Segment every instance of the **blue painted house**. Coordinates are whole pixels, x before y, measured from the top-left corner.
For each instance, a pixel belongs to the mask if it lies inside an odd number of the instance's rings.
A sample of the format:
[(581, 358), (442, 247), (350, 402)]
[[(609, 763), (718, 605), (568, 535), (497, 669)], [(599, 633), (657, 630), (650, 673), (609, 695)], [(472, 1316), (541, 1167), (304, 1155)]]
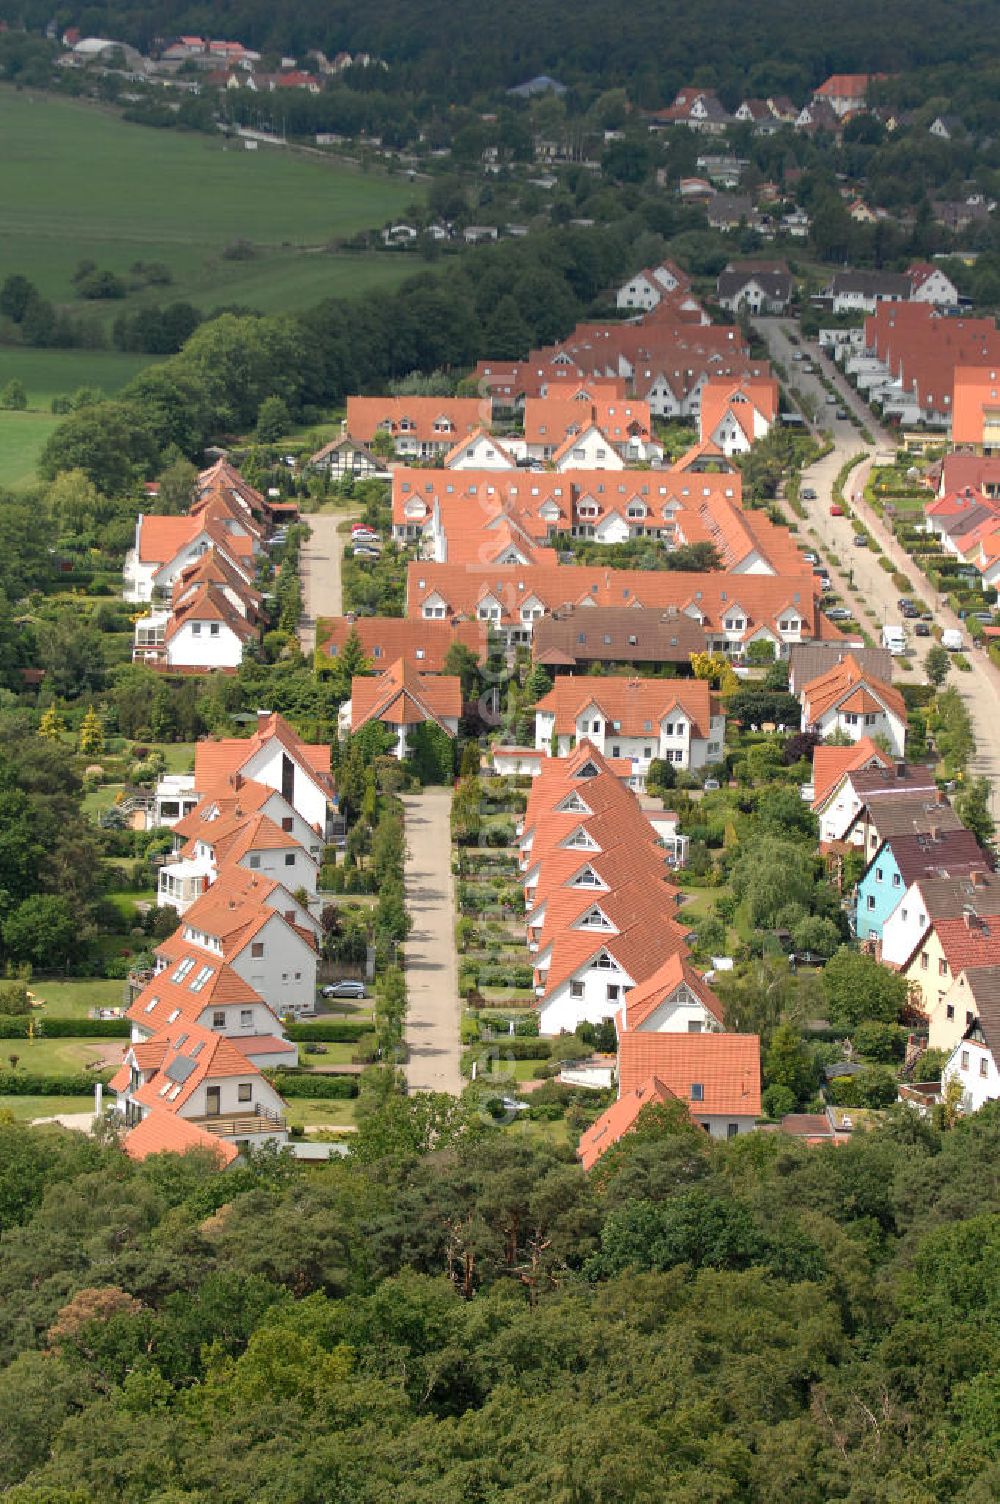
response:
[(963, 826), (948, 829), (934, 828), (924, 831), (889, 836), (881, 842), (858, 883), (855, 924), (858, 940), (881, 940), (884, 923), (895, 910), (911, 883), (925, 877), (962, 877), (976, 871), (991, 871), (990, 863), (972, 833)]

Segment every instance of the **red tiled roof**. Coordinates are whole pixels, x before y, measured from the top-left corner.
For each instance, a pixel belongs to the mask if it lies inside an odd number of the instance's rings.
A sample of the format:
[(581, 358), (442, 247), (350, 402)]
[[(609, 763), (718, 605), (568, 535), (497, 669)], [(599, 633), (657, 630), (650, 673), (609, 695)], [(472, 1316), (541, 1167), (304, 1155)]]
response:
[(123, 1140), (123, 1147), (127, 1155), (134, 1160), (142, 1160), (153, 1154), (162, 1153), (184, 1154), (194, 1149), (212, 1152), (219, 1161), (221, 1167), (229, 1166), (238, 1156), (239, 1151), (236, 1145), (164, 1110), (154, 1108), (135, 1126), (128, 1131)]
[(660, 722), (678, 711), (691, 723), (693, 736), (708, 738), (712, 713), (720, 714), (718, 700), (714, 705), (709, 685), (703, 680), (665, 680), (588, 675), (559, 675), (552, 689), (537, 702), (536, 711), (553, 714), (555, 729), (558, 735), (575, 734), (577, 716), (591, 704), (601, 713), (611, 733), (629, 737), (658, 734)]
[[(625, 1096), (655, 1075), (677, 1098), (689, 1104), (693, 1116), (760, 1116), (760, 1047), (757, 1035), (724, 1033), (676, 1034), (628, 1030), (619, 1037), (619, 1090)], [(702, 1086), (701, 1100), (692, 1100), (693, 1085)]]
[(832, 668), (803, 686), (800, 698), (808, 721), (815, 724), (829, 710), (834, 708), (856, 713), (871, 713), (885, 709), (890, 711), (905, 723), (906, 713), (905, 701), (899, 691), (870, 675), (865, 674), (852, 654), (848, 654)]
[(845, 747), (830, 746), (823, 744), (817, 745), (813, 752), (813, 808), (818, 809), (835, 789), (847, 773), (876, 762), (887, 768), (891, 766), (891, 759), (870, 737), (863, 737), (855, 744)]
[(652, 976), (628, 993), (619, 1017), (621, 1030), (641, 1030), (646, 1022), (681, 985), (685, 985), (698, 999), (720, 1024), (724, 1024), (724, 1014), (721, 1002), (705, 981), (691, 966), (681, 950), (676, 950)]
[(633, 1130), (643, 1109), (652, 1103), (662, 1103), (674, 1099), (674, 1094), (655, 1076), (651, 1076), (648, 1080), (611, 1104), (581, 1136), (576, 1152), (585, 1171), (589, 1171), (603, 1155), (627, 1133)]
[(969, 917), (939, 919), (934, 922), (934, 930), (953, 977), (966, 968), (979, 968), (1000, 964), (1000, 924), (993, 916), (979, 917), (974, 915)]
[(322, 744), (305, 744), (283, 717), (276, 713), (259, 716), (257, 730), (248, 738), (205, 739), (195, 744), (195, 787), (203, 794), (229, 792), (228, 786), (231, 776), (240, 772), (271, 738), (277, 738), (283, 747), (321, 787), (332, 790), (330, 775), (330, 746)]
[[(408, 437), (418, 442), (439, 444), (451, 448), (460, 437), (469, 435), (479, 428), (492, 426), (492, 404), (490, 398), (412, 397), (350, 397), (346, 400), (346, 430), (355, 438), (369, 445), (380, 430), (390, 431), (394, 437)], [(441, 429), (435, 428), (440, 420), (444, 420), (451, 426)], [(407, 432), (400, 425), (407, 420), (413, 425)]]
[(459, 720), (462, 710), (461, 683), (458, 677), (446, 675), (422, 675), (408, 660), (400, 658), (381, 675), (353, 678), (351, 692), (352, 730), (356, 730), (367, 722), (374, 719), (395, 725), (411, 725), (429, 721), (442, 725), (447, 720)]

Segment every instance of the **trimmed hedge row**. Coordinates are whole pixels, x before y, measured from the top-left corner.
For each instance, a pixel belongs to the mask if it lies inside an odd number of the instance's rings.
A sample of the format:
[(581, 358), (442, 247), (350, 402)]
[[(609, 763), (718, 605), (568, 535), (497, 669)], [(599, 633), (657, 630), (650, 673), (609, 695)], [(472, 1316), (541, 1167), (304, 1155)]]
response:
[(27, 1039), (29, 1035), (29, 1024), (34, 1023), (34, 1036), (38, 1038), (129, 1038), (130, 1026), (128, 1019), (103, 1019), (95, 1020), (55, 1017), (32, 1018), (28, 1015), (0, 1015), (0, 1039)]
[(107, 1085), (111, 1078), (112, 1071), (95, 1072), (87, 1074), (79, 1073), (61, 1076), (33, 1074), (19, 1071), (0, 1071), (0, 1096), (11, 1095), (67, 1096), (90, 1095), (96, 1082)]
[(290, 1022), (284, 1029), (290, 1040), (298, 1042), (332, 1042), (353, 1043), (366, 1034), (371, 1033), (373, 1027), (370, 1021), (364, 1022), (348, 1020)]
[(356, 1097), (360, 1091), (357, 1076), (322, 1075), (305, 1072), (277, 1072), (270, 1078), (275, 1088), (282, 1096), (292, 1099), (347, 1099)]

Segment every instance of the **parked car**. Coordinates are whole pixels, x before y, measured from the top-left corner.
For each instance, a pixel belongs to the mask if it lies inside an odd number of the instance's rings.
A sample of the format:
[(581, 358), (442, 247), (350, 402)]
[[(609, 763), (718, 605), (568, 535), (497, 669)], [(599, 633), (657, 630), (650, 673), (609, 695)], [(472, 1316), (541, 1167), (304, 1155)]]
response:
[(853, 542), (856, 547), (865, 548), (868, 546), (868, 537), (864, 534), (856, 534), (853, 539)]
[(815, 489), (809, 487), (801, 488), (800, 495), (803, 500), (814, 500), (818, 498)]
[(850, 620), (852, 616), (851, 612), (848, 608), (841, 606), (834, 606), (825, 610), (825, 614), (830, 621), (843, 621)]
[(830, 516), (841, 517), (845, 515), (843, 507), (836, 503), (830, 505)]
[(805, 551), (802, 556), (804, 561), (812, 565), (817, 565), (819, 562), (819, 557), (814, 551)]
[(838, 407), (835, 412), (836, 419), (841, 420), (847, 420), (849, 416), (847, 410), (841, 407)]
[(365, 984), (360, 980), (346, 978), (324, 985), (321, 990), (323, 998), (347, 998), (358, 999), (367, 997)]
[(929, 624), (922, 620), (918, 620), (914, 628), (914, 632), (917, 637), (928, 637), (932, 634)]
[(718, 791), (720, 788), (720, 783), (718, 779), (713, 778), (709, 778), (705, 780), (703, 787), (706, 792)]
[(916, 620), (920, 615), (915, 606), (910, 606), (901, 608), (901, 615), (906, 619)]
[(971, 619), (982, 623), (986, 625), (993, 625), (993, 613), (989, 611), (976, 611), (971, 613)]
[(357, 545), (352, 550), (353, 556), (357, 558), (372, 559), (378, 559), (380, 556), (380, 551), (376, 548), (366, 545)]
[(827, 405), (835, 406), (837, 404), (838, 400), (837, 396), (832, 393), (827, 393), (825, 400)]
[(800, 350), (795, 350), (792, 355), (793, 361), (798, 362), (805, 360), (805, 354)]

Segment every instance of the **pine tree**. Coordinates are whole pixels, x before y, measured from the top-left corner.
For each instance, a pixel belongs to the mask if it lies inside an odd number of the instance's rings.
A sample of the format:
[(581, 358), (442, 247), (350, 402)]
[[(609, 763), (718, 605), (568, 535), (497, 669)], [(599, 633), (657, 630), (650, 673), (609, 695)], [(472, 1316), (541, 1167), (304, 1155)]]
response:
[(372, 674), (373, 665), (366, 655), (356, 629), (352, 627), (335, 661), (333, 678), (338, 693), (342, 693), (345, 698), (350, 697), (352, 678)]
[(100, 756), (104, 750), (104, 732), (101, 719), (92, 705), (88, 710), (81, 724), (78, 743), (78, 748), (81, 753), (88, 756)]
[(42, 715), (38, 729), (38, 736), (55, 741), (59, 739), (66, 729), (65, 724), (54, 702)]

